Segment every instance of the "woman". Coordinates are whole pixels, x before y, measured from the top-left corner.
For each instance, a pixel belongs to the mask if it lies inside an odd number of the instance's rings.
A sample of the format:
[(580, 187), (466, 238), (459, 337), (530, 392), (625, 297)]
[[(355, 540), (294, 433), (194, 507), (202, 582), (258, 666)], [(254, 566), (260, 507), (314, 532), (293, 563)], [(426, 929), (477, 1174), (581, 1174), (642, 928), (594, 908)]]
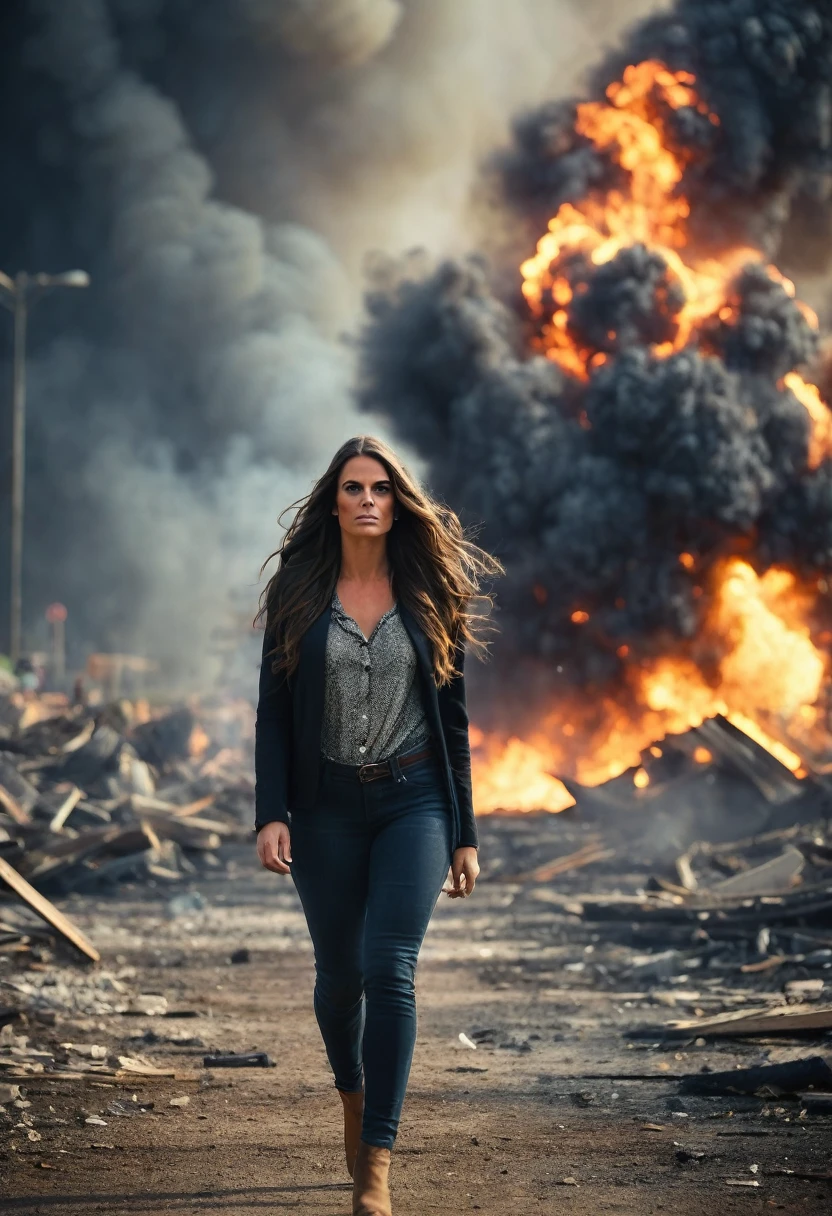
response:
[(354, 1216), (390, 1216), (388, 1173), (416, 1037), (414, 971), (431, 914), (451, 866), (450, 897), (470, 896), (479, 871), (472, 800), (463, 661), (465, 643), (479, 650), (471, 604), (483, 575), (499, 573), (500, 565), (465, 537), (456, 515), (433, 501), (383, 442), (364, 435), (345, 442), (296, 514), (277, 555), (280, 564), (260, 599), (265, 632), (256, 733), (256, 820), (258, 856), (266, 869), (293, 875), (316, 952), (315, 1012), (343, 1107), (347, 1166), (354, 1179)]

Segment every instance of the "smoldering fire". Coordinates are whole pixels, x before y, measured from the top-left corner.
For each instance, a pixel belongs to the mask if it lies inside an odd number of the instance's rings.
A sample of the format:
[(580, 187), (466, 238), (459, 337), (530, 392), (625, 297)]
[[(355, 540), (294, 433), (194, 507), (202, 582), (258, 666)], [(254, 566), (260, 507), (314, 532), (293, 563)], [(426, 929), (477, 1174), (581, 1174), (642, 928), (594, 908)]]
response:
[[(638, 750), (666, 730), (681, 729), (718, 710), (742, 716), (745, 727), (767, 738), (799, 721), (817, 726), (829, 638), (825, 592), (832, 565), (832, 468), (828, 411), (807, 379), (819, 355), (818, 321), (771, 261), (784, 246), (799, 264), (801, 223), (828, 204), (832, 180), (829, 113), (832, 100), (832, 10), (827, 3), (762, 0), (709, 4), (678, 0), (670, 11), (645, 21), (597, 71), (590, 98), (548, 105), (516, 122), (514, 145), (494, 159), (502, 194), (515, 213), (522, 274), (495, 248), (495, 258), (380, 266), (367, 301), (372, 319), (363, 339), (363, 405), (385, 413), (430, 462), (434, 484), (470, 518), (485, 521), (485, 537), (507, 563), (508, 577), (500, 595), (502, 635), (491, 677), (517, 692), (508, 702), (515, 725), (530, 705), (537, 726), (523, 725), (548, 764), (595, 781), (638, 761)], [(788, 651), (793, 682), (778, 672)]]

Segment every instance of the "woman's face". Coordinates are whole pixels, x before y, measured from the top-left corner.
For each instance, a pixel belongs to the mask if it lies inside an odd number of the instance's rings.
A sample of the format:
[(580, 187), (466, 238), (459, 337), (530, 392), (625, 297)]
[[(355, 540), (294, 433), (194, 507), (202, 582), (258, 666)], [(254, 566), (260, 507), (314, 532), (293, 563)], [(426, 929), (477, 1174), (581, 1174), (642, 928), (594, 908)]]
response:
[(361, 455), (350, 458), (340, 472), (333, 514), (337, 515), (342, 531), (355, 536), (380, 536), (389, 532), (393, 524), (395, 501), (393, 487), (386, 469), (382, 463), (373, 457)]

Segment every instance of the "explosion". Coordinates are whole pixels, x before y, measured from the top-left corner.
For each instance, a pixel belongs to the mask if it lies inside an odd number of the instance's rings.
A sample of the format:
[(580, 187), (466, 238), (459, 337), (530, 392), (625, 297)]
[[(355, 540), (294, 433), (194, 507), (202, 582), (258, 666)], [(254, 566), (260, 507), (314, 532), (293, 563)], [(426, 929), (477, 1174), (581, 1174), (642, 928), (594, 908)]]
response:
[(608, 85), (606, 103), (591, 102), (578, 105), (575, 130), (628, 173), (627, 191), (614, 190), (576, 205), (565, 203), (550, 222), (548, 231), (538, 244), (536, 255), (521, 266), (522, 290), (534, 316), (542, 322), (536, 346), (568, 372), (587, 381), (592, 368), (603, 363), (619, 337), (615, 329), (607, 331), (598, 350), (581, 342), (580, 326), (571, 324), (568, 306), (590, 286), (581, 272), (587, 258), (594, 268), (610, 263), (623, 249), (638, 244), (660, 255), (667, 268), (667, 282), (657, 292), (655, 322), (664, 328), (664, 340), (655, 344), (656, 352), (665, 355), (685, 347), (696, 327), (726, 304), (726, 289), (744, 263), (759, 260), (761, 255), (750, 247), (736, 250), (720, 259), (686, 260), (681, 252), (689, 244), (686, 225), (691, 206), (678, 188), (693, 153), (686, 147), (674, 147), (670, 129), (663, 119), (663, 111), (692, 107), (717, 127), (720, 121), (694, 93), (695, 78), (688, 72), (672, 73), (660, 62), (648, 61), (627, 68), (621, 81)]
[[(808, 373), (818, 349), (818, 319), (772, 260), (789, 209), (783, 196), (772, 206), (774, 172), (797, 196), (811, 170), (806, 110), (829, 103), (832, 26), (816, 3), (789, 7), (797, 50), (788, 65), (764, 60), (738, 5), (729, 6), (738, 39), (724, 41), (725, 62), (715, 63), (704, 6), (677, 0), (676, 10), (636, 29), (631, 47), (654, 51), (622, 66), (595, 99), (549, 107), (517, 124), (517, 147), (501, 159), (506, 193), (528, 221), (541, 210), (541, 193), (554, 199), (546, 232), (521, 264), (516, 303), (505, 304), (480, 263), (448, 263), (432, 271), (384, 267), (368, 300), (373, 321), (365, 336), (365, 404), (390, 411), (400, 432), (430, 458), (434, 481), (456, 507), (485, 522), (485, 536), (507, 564), (507, 585), (499, 589), (501, 635), (489, 681), (500, 706), (473, 736), (477, 810), (560, 810), (574, 802), (559, 776), (594, 786), (632, 768), (637, 789), (650, 783), (641, 755), (652, 744), (721, 713), (799, 776), (804, 775), (790, 737), (826, 727), (824, 700), (830, 638), (826, 576), (832, 569), (832, 415)], [(739, 182), (753, 117), (760, 138), (770, 132), (769, 165), (754, 181)], [(760, 29), (784, 32), (777, 0), (756, 0)], [(741, 84), (729, 106), (729, 70)]]

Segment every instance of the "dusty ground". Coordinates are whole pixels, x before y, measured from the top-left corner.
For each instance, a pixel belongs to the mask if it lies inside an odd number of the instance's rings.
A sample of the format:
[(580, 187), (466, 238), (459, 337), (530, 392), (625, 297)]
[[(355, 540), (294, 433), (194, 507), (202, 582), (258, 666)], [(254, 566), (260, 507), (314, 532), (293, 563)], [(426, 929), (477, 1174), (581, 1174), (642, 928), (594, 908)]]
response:
[[(680, 1048), (627, 1040), (626, 1029), (673, 1015), (655, 994), (605, 991), (604, 941), (518, 885), (482, 882), (470, 902), (442, 900), (425, 944), (419, 976), (420, 1036), (394, 1167), (394, 1211), (400, 1216), (438, 1212), (620, 1214), (671, 1212), (684, 1216), (770, 1211), (832, 1213), (832, 1184), (771, 1175), (776, 1169), (829, 1170), (830, 1120), (800, 1118), (799, 1105), (757, 1099), (679, 1098), (675, 1075), (764, 1058), (758, 1043)], [(0, 1209), (17, 1213), (296, 1213), (337, 1216), (350, 1212), (350, 1192), (341, 1156), (338, 1100), (329, 1082), (311, 1007), (312, 958), (298, 904), (290, 884), (255, 868), (253, 851), (240, 846), (230, 868), (194, 882), (207, 907), (172, 918), (166, 909), (171, 890), (138, 888), (119, 900), (68, 899), (63, 905), (98, 944), (107, 967), (140, 993), (163, 993), (172, 1012), (197, 1011), (189, 1018), (103, 1014), (61, 1016), (53, 1029), (33, 1023), (23, 1029), (36, 1044), (93, 1043), (179, 1068), (187, 1079), (58, 1081), (35, 1077), (23, 1083), (29, 1107), (11, 1107), (0, 1137)], [(267, 1050), (278, 1067), (206, 1074), (201, 1059), (207, 1050), (237, 1051)], [(496, 848), (518, 827), (494, 820), (484, 845)], [(251, 961), (231, 965), (231, 952), (247, 945)], [(479, 1040), (476, 1052), (459, 1042), (460, 1031)], [(685, 1150), (705, 1153), (698, 1162), (677, 1159)], [(184, 1108), (169, 1104), (181, 1095), (190, 1099)], [(83, 1122), (99, 1114), (105, 1126)]]

